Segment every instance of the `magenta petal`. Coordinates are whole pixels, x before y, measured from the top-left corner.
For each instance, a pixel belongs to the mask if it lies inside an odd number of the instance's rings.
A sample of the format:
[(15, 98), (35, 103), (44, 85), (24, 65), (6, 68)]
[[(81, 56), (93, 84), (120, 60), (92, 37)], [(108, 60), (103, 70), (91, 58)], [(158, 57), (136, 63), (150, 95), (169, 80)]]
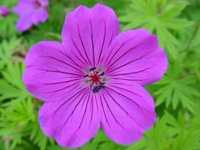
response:
[(19, 16), (24, 16), (33, 12), (34, 11), (33, 4), (32, 6), (30, 2), (20, 0), (18, 4), (13, 8), (13, 12)]
[(32, 22), (29, 22), (31, 21), (27, 18), (29, 17), (24, 16), (26, 17), (23, 17), (19, 18), (17, 22), (16, 27), (19, 32), (23, 32), (27, 30), (32, 26)]
[(35, 25), (40, 24), (38, 23), (45, 22), (48, 18), (48, 12), (47, 11), (43, 9), (40, 9), (36, 11), (35, 12), (32, 16), (32, 20)]
[(145, 30), (143, 29), (136, 29), (138, 30), (133, 30), (122, 33), (117, 36), (113, 41), (110, 47), (111, 51), (111, 52), (107, 58), (105, 63), (108, 68), (108, 73), (113, 79), (120, 80), (126, 80), (130, 82), (137, 82), (143, 85), (151, 83), (156, 81), (160, 79), (166, 71), (167, 67), (167, 58), (165, 52), (160, 48), (156, 37)]
[(70, 147), (72, 148), (79, 147), (87, 142), (93, 137), (95, 136), (100, 126), (100, 116), (99, 111), (95, 102), (95, 96), (91, 94), (89, 90), (87, 89), (82, 89), (82, 90), (75, 92), (70, 92), (69, 94), (70, 96), (64, 100), (60, 102), (53, 103), (51, 102), (47, 102), (41, 107), (39, 115), (39, 119), (40, 125), (45, 134), (56, 139), (57, 143), (64, 147)]
[(116, 16), (112, 9), (103, 5), (99, 4), (98, 4), (91, 8), (92, 9), (83, 6), (79, 6), (78, 8), (73, 11), (66, 17), (62, 33), (62, 37), (63, 43), (69, 45), (67, 46), (72, 48), (68, 50), (72, 53), (72, 58), (78, 57), (82, 63), (86, 63), (90, 66), (94, 66), (101, 63), (100, 62), (101, 60), (107, 52), (108, 47), (112, 40), (118, 33), (119, 24)]
[(102, 127), (107, 136), (111, 139), (117, 143), (122, 144), (130, 144), (138, 140), (142, 137), (144, 131), (148, 129), (152, 126), (155, 121), (156, 117), (154, 109), (153, 100), (151, 96), (146, 92), (142, 86), (135, 84), (132, 85), (123, 83), (117, 83), (113, 82), (103, 91), (100, 98), (102, 111)]
[(80, 69), (76, 67), (70, 59), (69, 59), (65, 53), (64, 49), (61, 44), (57, 42), (43, 41), (33, 46), (30, 50), (27, 56), (25, 61), (26, 67), (25, 71), (23, 75), (23, 79), (24, 83), (29, 91), (35, 96), (38, 98), (43, 100), (56, 99), (62, 100), (64, 96), (68, 94), (68, 92), (72, 90), (76, 90), (80, 88), (81, 73), (82, 73)]
[(41, 5), (44, 7), (48, 6), (48, 0), (40, 0)]

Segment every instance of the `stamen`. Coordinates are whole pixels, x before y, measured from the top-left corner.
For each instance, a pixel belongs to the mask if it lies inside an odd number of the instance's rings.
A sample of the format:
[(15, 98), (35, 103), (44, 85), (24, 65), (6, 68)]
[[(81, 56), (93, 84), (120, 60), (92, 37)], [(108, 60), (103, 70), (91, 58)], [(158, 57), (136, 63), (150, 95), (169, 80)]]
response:
[(102, 88), (106, 88), (105, 87), (103, 83), (98, 86), (94, 86), (92, 90), (94, 93), (95, 93), (99, 92)]
[(101, 89), (105, 87), (105, 80), (106, 82), (103, 70), (100, 68), (93, 67), (89, 69), (86, 75), (83, 76), (87, 79), (85, 79), (85, 83), (87, 83), (93, 92), (94, 93), (96, 93), (100, 91)]
[(92, 71), (96, 70), (96, 67), (93, 67), (88, 70), (90, 71)]
[(104, 74), (104, 72), (102, 72), (98, 75), (103, 76)]

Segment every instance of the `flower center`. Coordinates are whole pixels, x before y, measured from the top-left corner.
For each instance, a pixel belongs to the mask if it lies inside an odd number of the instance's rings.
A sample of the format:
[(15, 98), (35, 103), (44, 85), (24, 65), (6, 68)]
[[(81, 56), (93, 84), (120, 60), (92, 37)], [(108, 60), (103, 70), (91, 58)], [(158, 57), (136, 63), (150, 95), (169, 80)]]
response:
[(90, 68), (86, 75), (83, 77), (85, 77), (85, 81), (90, 87), (93, 92), (93, 93), (97, 93), (98, 92), (103, 88), (105, 87), (105, 78), (103, 70), (99, 68), (93, 67), (94, 68)]
[(94, 84), (98, 84), (100, 81), (100, 76), (97, 74), (95, 73), (89, 76), (91, 79), (91, 80)]

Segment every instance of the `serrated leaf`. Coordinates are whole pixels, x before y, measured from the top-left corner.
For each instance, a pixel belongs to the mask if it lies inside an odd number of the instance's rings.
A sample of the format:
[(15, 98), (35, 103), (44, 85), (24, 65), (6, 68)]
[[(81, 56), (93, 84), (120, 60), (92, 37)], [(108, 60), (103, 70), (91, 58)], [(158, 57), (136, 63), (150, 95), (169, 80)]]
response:
[(178, 41), (177, 38), (174, 33), (175, 32), (179, 34), (184, 31), (185, 28), (192, 25), (192, 23), (186, 19), (181, 19), (183, 18), (178, 17), (181, 13), (188, 3), (184, 2), (165, 0), (167, 1), (155, 0), (151, 1), (147, 0), (132, 0), (129, 9), (126, 10), (124, 15), (120, 17), (120, 21), (124, 22), (126, 28), (133, 28), (144, 27), (148, 29), (152, 32), (157, 33), (159, 39), (162, 46), (163, 47), (168, 51), (171, 56), (175, 59), (177, 56), (178, 51), (177, 50), (177, 45)]

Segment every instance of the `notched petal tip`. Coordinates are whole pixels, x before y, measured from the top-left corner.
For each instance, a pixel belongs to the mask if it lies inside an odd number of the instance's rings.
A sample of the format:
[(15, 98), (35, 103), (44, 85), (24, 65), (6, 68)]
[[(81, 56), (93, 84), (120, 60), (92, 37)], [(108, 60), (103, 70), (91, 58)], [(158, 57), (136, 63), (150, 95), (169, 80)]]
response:
[[(113, 56), (116, 56), (114, 57), (109, 57), (113, 59), (113, 62), (109, 64), (111, 64), (111, 71), (109, 72), (112, 72), (120, 77), (120, 80), (127, 79), (133, 82), (136, 82), (137, 78), (139, 84), (144, 85), (152, 83), (161, 79), (166, 71), (167, 69), (167, 59), (166, 54), (163, 49), (160, 48), (159, 42), (157, 36), (150, 33), (148, 30), (144, 29), (136, 29), (134, 30), (129, 30), (118, 35), (112, 44), (112, 47), (116, 47), (116, 45), (120, 45), (119, 46), (124, 44), (120, 50), (118, 50), (118, 54), (114, 55), (115, 50), (114, 52), (113, 50)], [(119, 73), (115, 73), (115, 72), (119, 71)]]
[(112, 8), (109, 7), (101, 3), (99, 3), (95, 4), (92, 8), (93, 9), (98, 9), (104, 11), (102, 10), (107, 10), (111, 11), (115, 13)]
[(146, 131), (152, 127), (156, 120), (156, 115), (152, 96), (140, 85), (136, 84), (130, 85), (123, 85), (127, 82), (122, 82), (122, 84), (118, 83), (119, 84), (113, 83), (108, 90), (107, 94), (105, 101), (107, 100), (108, 106), (110, 106), (110, 112), (112, 111), (109, 116), (109, 109), (107, 109), (104, 105), (104, 109), (103, 109), (106, 113), (105, 117), (102, 118), (102, 127), (107, 136), (114, 141), (119, 144), (127, 145), (132, 143), (141, 139), (145, 131)]
[(86, 6), (84, 5), (80, 5), (73, 11), (79, 11), (86, 10), (90, 9)]
[(165, 74), (167, 72), (169, 63), (168, 62), (168, 58), (166, 53), (164, 49), (160, 48), (158, 49), (160, 49), (160, 53), (159, 57), (161, 58), (162, 62), (161, 72), (160, 76), (158, 80), (162, 79), (162, 78)]
[[(96, 108), (93, 108), (93, 112), (96, 112), (96, 117), (91, 118), (90, 113), (89, 113), (91, 109), (92, 105), (90, 104), (86, 104), (82, 106), (81, 103), (77, 103), (76, 98), (74, 101), (75, 103), (72, 103), (68, 105), (67, 103), (59, 102), (51, 103), (53, 102), (45, 102), (39, 111), (39, 123), (42, 130), (45, 134), (47, 136), (55, 139), (57, 143), (61, 146), (65, 148), (77, 148), (88, 142), (89, 140), (95, 136), (99, 128), (99, 114)], [(78, 99), (84, 98), (82, 94), (81, 94)]]
[(79, 5), (76, 9), (70, 12), (67, 16), (73, 15), (73, 17), (79, 16), (83, 15), (83, 12), (85, 14), (89, 9), (89, 8), (83, 5)]
[(115, 12), (112, 8), (100, 3), (98, 3), (91, 8), (91, 13), (96, 12), (98, 12), (100, 16), (100, 13), (102, 15), (106, 15), (104, 17), (108, 16), (112, 16), (112, 19), (115, 19), (117, 23), (119, 22), (117, 16)]

